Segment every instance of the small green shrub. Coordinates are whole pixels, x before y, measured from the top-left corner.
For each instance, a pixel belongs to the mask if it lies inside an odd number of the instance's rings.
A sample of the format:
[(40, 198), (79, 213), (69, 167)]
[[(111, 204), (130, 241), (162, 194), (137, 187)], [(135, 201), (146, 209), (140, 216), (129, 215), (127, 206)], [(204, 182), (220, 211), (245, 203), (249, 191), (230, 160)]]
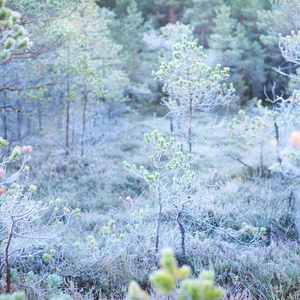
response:
[[(167, 295), (176, 294), (176, 299), (181, 300), (213, 300), (222, 299), (224, 295), (224, 291), (221, 287), (216, 287), (214, 281), (214, 276), (213, 272), (207, 271), (203, 271), (197, 279), (188, 279), (190, 272), (189, 266), (185, 265), (179, 268), (173, 252), (170, 248), (163, 250), (162, 254), (161, 265), (162, 269), (152, 273), (149, 278), (160, 295)], [(148, 294), (140, 288), (136, 282), (131, 282), (128, 293), (127, 300), (145, 300), (149, 299)], [(181, 286), (177, 290), (177, 282)]]
[(11, 295), (4, 295), (0, 296), (0, 300), (23, 300), (24, 298), (24, 294), (22, 293), (16, 292), (18, 293), (15, 293)]

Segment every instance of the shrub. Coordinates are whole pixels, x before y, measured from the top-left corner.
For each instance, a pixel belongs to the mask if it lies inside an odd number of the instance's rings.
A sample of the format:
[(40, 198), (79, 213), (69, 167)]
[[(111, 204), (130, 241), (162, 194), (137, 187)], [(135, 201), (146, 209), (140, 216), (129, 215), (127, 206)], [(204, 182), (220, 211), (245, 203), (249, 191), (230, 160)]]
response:
[[(150, 280), (160, 295), (176, 295), (176, 299), (181, 300), (215, 300), (222, 299), (224, 295), (224, 291), (221, 287), (216, 287), (214, 283), (214, 276), (213, 272), (207, 271), (202, 272), (197, 279), (189, 279), (190, 272), (190, 268), (185, 265), (179, 268), (173, 253), (172, 249), (164, 249), (162, 253), (161, 265), (162, 269), (154, 272), (150, 276)], [(129, 287), (127, 300), (148, 300), (149, 296), (139, 286), (136, 282), (132, 282)], [(181, 286), (177, 290), (177, 282)]]

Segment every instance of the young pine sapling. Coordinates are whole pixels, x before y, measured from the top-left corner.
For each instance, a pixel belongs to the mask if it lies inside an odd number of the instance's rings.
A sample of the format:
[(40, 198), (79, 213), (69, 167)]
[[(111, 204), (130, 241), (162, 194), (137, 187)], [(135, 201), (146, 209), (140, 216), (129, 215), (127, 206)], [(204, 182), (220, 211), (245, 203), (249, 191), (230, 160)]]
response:
[(207, 116), (209, 112), (219, 105), (227, 105), (231, 99), (231, 95), (235, 91), (231, 83), (229, 87), (223, 82), (229, 78), (229, 68), (221, 68), (221, 64), (212, 69), (206, 62), (206, 56), (203, 51), (203, 47), (198, 47), (196, 42), (190, 41), (185, 35), (180, 43), (176, 44), (173, 48), (173, 60), (168, 63), (162, 63), (159, 70), (153, 73), (157, 79), (164, 83), (163, 91), (168, 95), (168, 98), (162, 102), (168, 107), (169, 111), (168, 115), (176, 121), (177, 125), (177, 129), (175, 133), (188, 143), (188, 152), (192, 153), (193, 138), (194, 132), (193, 132), (195, 117), (196, 114), (203, 114)]
[[(186, 265), (179, 268), (173, 252), (171, 249), (167, 248), (162, 251), (161, 265), (162, 269), (154, 272), (150, 275), (150, 280), (154, 286), (158, 293), (158, 295), (167, 296), (174, 296), (176, 297), (171, 299), (186, 300), (221, 300), (226, 292), (220, 287), (215, 286), (214, 279), (214, 273), (210, 271), (202, 271), (198, 278), (194, 279), (189, 279), (190, 273), (190, 267)], [(131, 282), (128, 291), (127, 300), (149, 300), (150, 298), (146, 292), (142, 290), (136, 282)], [(180, 288), (177, 288), (178, 284)]]
[[(274, 129), (274, 125), (275, 121), (279, 114), (275, 111), (270, 110), (266, 107), (262, 106), (262, 102), (260, 99), (257, 103), (257, 111), (252, 115), (248, 114), (243, 110), (239, 110), (239, 116), (233, 119), (233, 120), (228, 126), (230, 135), (237, 140), (240, 146), (254, 147), (258, 145), (260, 149), (259, 177), (261, 178), (263, 175), (264, 161), (264, 145), (266, 141), (273, 138)], [(242, 163), (246, 166), (248, 164)], [(232, 155), (229, 156), (233, 157)]]
[(151, 166), (148, 170), (142, 165), (138, 171), (135, 164), (131, 165), (125, 161), (124, 166), (130, 170), (130, 172), (145, 180), (149, 186), (150, 190), (154, 190), (156, 194), (156, 198), (159, 208), (157, 220), (157, 225), (155, 245), (155, 252), (158, 254), (160, 238), (160, 233), (162, 222), (162, 214), (164, 206), (170, 205), (176, 209), (176, 220), (180, 228), (181, 236), (181, 246), (182, 260), (186, 261), (185, 238), (185, 232), (184, 223), (182, 219), (183, 215), (187, 212), (187, 207), (197, 205), (197, 196), (204, 189), (199, 187), (199, 183), (195, 178), (195, 173), (190, 170), (190, 166), (192, 159), (192, 154), (184, 155), (181, 150), (181, 144), (175, 144), (174, 137), (166, 138), (156, 130), (150, 135), (145, 133), (145, 140), (155, 152), (150, 157)]
[[(42, 201), (35, 201), (32, 196), (38, 187), (28, 184), (29, 166), (26, 165), (30, 158), (32, 147), (27, 145), (22, 148), (18, 147), (14, 148), (9, 157), (2, 156), (2, 160), (0, 164), (0, 238), (1, 245), (0, 248), (1, 252), (0, 259), (0, 279), (5, 276), (6, 287), (5, 292), (10, 294), (12, 287), (12, 277), (14, 273), (12, 267), (17, 268), (25, 265), (34, 258), (35, 252), (40, 253), (36, 247), (37, 241), (49, 241), (58, 235), (58, 228), (62, 227), (62, 219), (68, 220), (67, 216), (72, 212), (66, 206), (60, 214), (60, 200), (58, 199), (51, 204), (52, 208)], [(13, 173), (9, 172), (12, 163), (16, 163), (24, 156), (17, 171)], [(6, 140), (0, 138), (0, 150), (9, 144)], [(52, 256), (44, 253), (44, 260)], [(25, 287), (35, 289), (28, 285), (22, 285)], [(77, 213), (78, 209), (73, 212)]]

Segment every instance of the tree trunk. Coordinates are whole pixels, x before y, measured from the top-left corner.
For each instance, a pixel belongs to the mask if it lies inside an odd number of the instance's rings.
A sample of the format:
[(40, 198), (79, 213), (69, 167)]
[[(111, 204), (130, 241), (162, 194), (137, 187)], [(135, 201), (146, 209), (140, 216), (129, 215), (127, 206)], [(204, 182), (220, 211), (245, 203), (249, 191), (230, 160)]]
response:
[(22, 121), (21, 117), (22, 109), (20, 105), (20, 91), (18, 91), (17, 106), (17, 117), (18, 133), (18, 140), (22, 142), (22, 134), (21, 125)]
[(27, 112), (27, 127), (28, 135), (31, 136), (32, 134), (32, 126), (31, 122), (32, 124), (31, 120), (32, 122), (31, 117), (32, 117), (30, 112)]
[(4, 136), (4, 138), (6, 141), (8, 137), (7, 134), (7, 119), (6, 110), (5, 105), (6, 107), (7, 97), (6, 90), (3, 90), (3, 107), (4, 105), (3, 112), (3, 120), (4, 134), (3, 132)]
[(75, 134), (75, 130), (73, 126), (72, 131), (71, 146), (71, 150), (74, 151), (74, 144)]
[[(189, 116), (188, 133), (188, 142), (189, 148), (188, 152), (191, 153), (192, 151), (192, 127), (193, 109), (193, 104), (192, 93), (189, 87)], [(187, 73), (187, 77), (189, 81), (190, 79), (190, 69), (188, 68)]]
[(295, 202), (295, 222), (298, 234), (298, 241), (300, 241), (300, 193), (299, 186), (295, 188), (293, 194)]
[(200, 33), (201, 39), (201, 45), (204, 45), (205, 43), (205, 30), (203, 27), (201, 30), (201, 35)]
[(190, 100), (189, 113), (189, 120), (188, 137), (189, 153), (193, 152), (192, 151), (192, 121), (193, 111), (192, 100)]
[(175, 7), (174, 5), (170, 5), (169, 10), (169, 22), (170, 24), (174, 24), (175, 22)]
[(185, 240), (185, 229), (180, 220), (181, 214), (182, 213), (181, 210), (178, 214), (176, 219), (179, 225), (181, 234), (181, 246), (182, 262), (183, 264), (186, 263), (186, 257)]
[(87, 86), (85, 81), (84, 86), (84, 98), (83, 115), (83, 124), (82, 131), (81, 150), (81, 156), (84, 156), (84, 145), (86, 125), (86, 112), (88, 96), (87, 95)]
[(156, 237), (155, 251), (157, 255), (159, 248), (160, 230), (161, 223), (162, 209), (162, 202), (160, 188), (160, 180), (158, 183), (157, 194), (157, 196), (159, 204), (159, 212), (157, 224)]
[(41, 135), (42, 129), (42, 108), (40, 102), (38, 105), (38, 115), (39, 127), (39, 131)]
[(173, 133), (174, 131), (173, 117), (171, 115), (170, 117), (170, 132)]
[(69, 155), (69, 133), (70, 115), (70, 77), (68, 73), (67, 84), (67, 100), (66, 117), (66, 155)]
[(136, 57), (134, 53), (132, 55), (132, 73), (131, 78), (133, 82), (135, 78), (136, 68)]
[[(274, 123), (275, 131), (275, 136), (277, 145), (276, 146), (277, 160), (280, 165), (281, 168), (282, 161), (281, 156), (280, 158), (279, 147), (279, 128), (276, 122)], [(280, 174), (280, 180), (282, 181), (284, 178), (283, 174), (280, 170), (279, 176)]]
[(206, 46), (208, 47), (207, 41), (208, 43), (210, 36), (210, 26), (208, 23), (206, 30)]
[(263, 160), (263, 149), (264, 143), (262, 139), (260, 146), (260, 164), (259, 173), (259, 177), (262, 178), (263, 174), (263, 163), (264, 165)]
[(14, 221), (13, 221), (11, 226), (8, 238), (5, 249), (5, 257), (6, 275), (6, 293), (10, 293), (11, 289), (10, 271), (9, 254), (9, 249), (12, 238), (14, 227)]
[[(205, 41), (205, 28), (204, 26), (201, 30), (201, 45), (204, 45)], [(204, 14), (205, 10), (205, 6), (206, 5), (202, 4), (201, 9), (202, 14)]]

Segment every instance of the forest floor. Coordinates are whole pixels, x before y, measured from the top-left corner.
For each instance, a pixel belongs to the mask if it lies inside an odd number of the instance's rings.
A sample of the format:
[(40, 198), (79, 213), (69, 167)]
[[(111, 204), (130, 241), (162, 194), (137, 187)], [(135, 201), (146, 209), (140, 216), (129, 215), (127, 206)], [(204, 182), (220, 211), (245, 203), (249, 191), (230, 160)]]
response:
[[(186, 220), (186, 238), (187, 260), (196, 276), (203, 269), (211, 269), (215, 271), (217, 283), (227, 290), (229, 299), (300, 299), (300, 248), (298, 244), (294, 218), (294, 204), (289, 179), (280, 183), (279, 176), (271, 174), (266, 166), (260, 179), (259, 172), (260, 155), (257, 149), (245, 146), (241, 147), (229, 136), (226, 124), (214, 128), (203, 130), (201, 139), (195, 143), (193, 152), (195, 157), (192, 167), (196, 174), (197, 179), (209, 186), (205, 194), (199, 200), (200, 205), (195, 218)], [(157, 206), (155, 196), (148, 188), (147, 184), (127, 171), (122, 164), (124, 160), (137, 165), (149, 166), (149, 153), (143, 135), (156, 129), (160, 132), (169, 132), (169, 121), (161, 118), (135, 116), (129, 121), (124, 120), (113, 128), (111, 133), (100, 143), (87, 147), (84, 158), (79, 157), (79, 146), (66, 158), (60, 139), (49, 133), (38, 139), (33, 139), (32, 183), (39, 187), (38, 197), (48, 201), (60, 198), (62, 202), (72, 207), (81, 209), (81, 215), (73, 225), (64, 241), (70, 244), (70, 250), (75, 242), (85, 244), (88, 236), (92, 236), (97, 242), (99, 255), (107, 250), (107, 256), (91, 269), (92, 274), (86, 274), (78, 281), (74, 283), (78, 288), (89, 286), (102, 299), (123, 299), (130, 280), (137, 280), (143, 288), (148, 288), (147, 274), (156, 268), (154, 263), (155, 249), (154, 234), (156, 226)], [(180, 231), (174, 219), (174, 210), (168, 207), (163, 212), (163, 220), (160, 249), (168, 246), (172, 247), (178, 256), (180, 252)], [(275, 152), (271, 145), (266, 145), (264, 153), (264, 164), (267, 166), (276, 160)], [(104, 237), (103, 226), (107, 226), (113, 231)], [(262, 235), (255, 234), (256, 230), (260, 233), (261, 228), (266, 228), (266, 233)], [(248, 166), (243, 165), (238, 158)]]

